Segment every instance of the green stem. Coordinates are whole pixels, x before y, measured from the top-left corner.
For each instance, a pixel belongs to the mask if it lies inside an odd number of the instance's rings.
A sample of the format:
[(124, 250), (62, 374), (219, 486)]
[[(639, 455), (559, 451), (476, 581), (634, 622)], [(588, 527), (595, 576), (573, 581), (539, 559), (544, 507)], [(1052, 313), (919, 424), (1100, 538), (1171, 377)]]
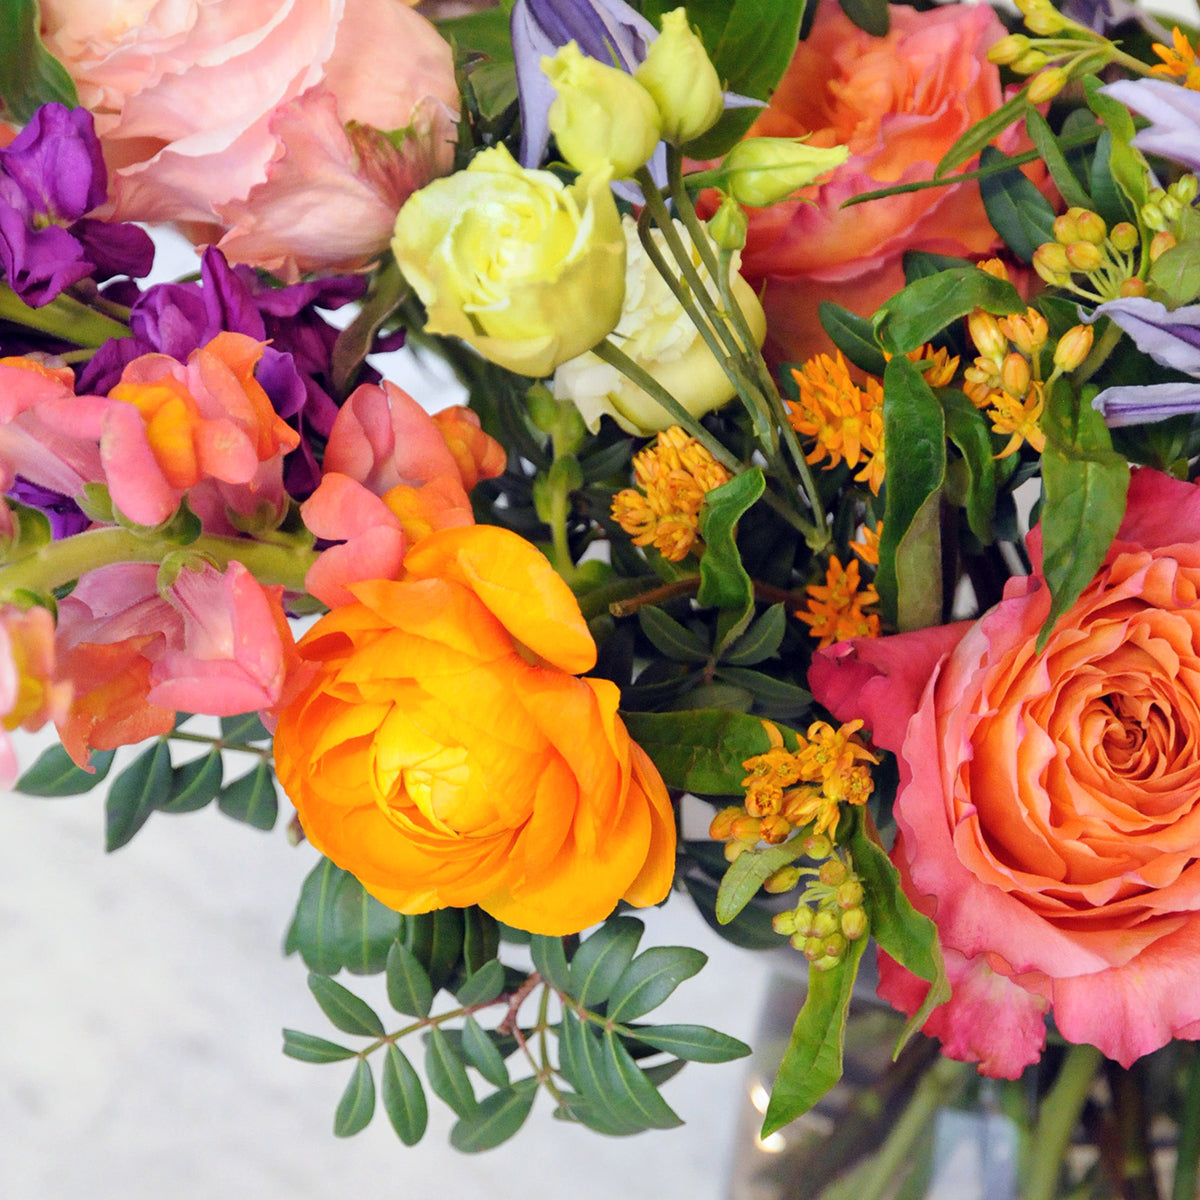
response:
[(1063, 1159), (1073, 1131), (1091, 1089), (1096, 1071), (1103, 1059), (1101, 1052), (1093, 1046), (1073, 1045), (1068, 1049), (1054, 1085), (1042, 1101), (1041, 1113), (1033, 1139), (1029, 1178), (1024, 1200), (1054, 1200)]
[(255, 755), (266, 761), (270, 761), (272, 756), (270, 751), (261, 746), (256, 746), (249, 743), (231, 741), (227, 741), (218, 736), (210, 736), (175, 730), (165, 735), (171, 741), (183, 741), (208, 745), (215, 749), (236, 751)]
[(83, 347), (98, 347), (113, 338), (125, 338), (132, 335), (127, 326), (86, 306), (68, 295), (61, 294), (48, 304), (37, 308), (27, 305), (8, 285), (0, 284), (0, 318)]
[(1194, 1043), (1189, 1046), (1190, 1058), (1186, 1070), (1183, 1094), (1183, 1107), (1178, 1120), (1177, 1159), (1171, 1196), (1173, 1200), (1195, 1200), (1200, 1172), (1200, 1055)]
[(1124, 330), (1114, 322), (1107, 319), (1101, 336), (1096, 340), (1084, 361), (1072, 374), (1072, 379), (1076, 387), (1082, 387), (1101, 367), (1120, 341)]
[[(10, 597), (19, 590), (45, 594), (76, 580), (89, 571), (119, 563), (160, 563), (169, 554), (182, 548), (179, 544), (117, 527), (108, 527), (88, 531), (46, 544), (17, 561), (0, 566), (0, 597)], [(223, 569), (236, 560), (248, 568), (262, 584), (280, 584), (289, 590), (303, 591), (306, 572), (318, 555), (309, 549), (213, 535), (202, 535), (185, 548), (211, 558)]]

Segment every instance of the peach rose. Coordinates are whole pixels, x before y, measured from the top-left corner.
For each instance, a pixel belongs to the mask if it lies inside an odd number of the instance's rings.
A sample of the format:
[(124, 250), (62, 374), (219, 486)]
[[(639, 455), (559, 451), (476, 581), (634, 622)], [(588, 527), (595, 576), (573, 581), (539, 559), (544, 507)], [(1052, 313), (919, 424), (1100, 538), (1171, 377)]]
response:
[[(951, 973), (953, 997), (926, 1028), (942, 1037), (947, 1052), (995, 1075), (1014, 1077), (1040, 1054), (1047, 1006), (1066, 1040), (1094, 1045), (1124, 1066), (1175, 1038), (1200, 1039), (1200, 991), (1193, 984), (1200, 967), (1200, 488), (1143, 468), (1132, 477), (1125, 520), (1100, 572), (1054, 629), (1042, 655), (1034, 654), (1035, 639), (1051, 605), (1041, 574), (1010, 580), (1002, 601), (978, 620), (881, 639), (842, 643), (818, 654), (809, 676), (813, 694), (841, 720), (863, 717), (877, 744), (898, 754), (901, 779), (894, 810), (901, 836), (893, 852), (910, 898), (936, 921)], [(881, 993), (912, 1013), (926, 988), (886, 963)], [(1040, 537), (1029, 537), (1035, 568), (1040, 571)]]
[[(999, 107), (1004, 100), (997, 68), (986, 61), (986, 50), (1006, 32), (987, 5), (945, 5), (921, 12), (906, 6), (890, 6), (891, 30), (885, 38), (873, 37), (856, 28), (835, 3), (821, 3), (810, 36), (801, 43), (767, 109), (759, 117), (747, 136), (790, 137), (808, 135), (813, 146), (848, 145), (851, 158), (799, 198), (751, 212), (741, 272), (762, 294), (768, 322), (768, 352), (777, 360), (798, 362), (829, 348), (816, 313), (820, 300), (830, 300), (866, 316), (904, 285), (901, 256), (911, 248), (961, 256), (987, 254), (998, 244), (974, 183), (895, 196), (841, 210), (841, 203), (858, 194), (901, 183), (929, 179), (937, 162), (967, 128)], [(1008, 150), (1019, 136), (1012, 129), (996, 144)]]
[(570, 590), (535, 548), (514, 533), (488, 525), (434, 531), (407, 551), (402, 580), (352, 584), (357, 601), (327, 614), (300, 643), (301, 657), (316, 665), (316, 676), (280, 715), (274, 743), (278, 777), (295, 804), (308, 839), (383, 902), (406, 914), (476, 904), (506, 923), (543, 935), (573, 933), (606, 917), (621, 898), (640, 907), (662, 900), (673, 876), (675, 836), (671, 805), (659, 774), (617, 717), (618, 689), (607, 681), (575, 677), (595, 664), (595, 646)]
[[(111, 217), (116, 220), (178, 222), (197, 243), (217, 242), (230, 260), (268, 268), (291, 280), (304, 271), (362, 268), (386, 248), (396, 211), (413, 190), (451, 168), (457, 96), (451, 50), (431, 24), (400, 0), (45, 0), (41, 5), (43, 39), (76, 81), (82, 103), (93, 112), (110, 172)], [(409, 130), (399, 150), (382, 133)]]

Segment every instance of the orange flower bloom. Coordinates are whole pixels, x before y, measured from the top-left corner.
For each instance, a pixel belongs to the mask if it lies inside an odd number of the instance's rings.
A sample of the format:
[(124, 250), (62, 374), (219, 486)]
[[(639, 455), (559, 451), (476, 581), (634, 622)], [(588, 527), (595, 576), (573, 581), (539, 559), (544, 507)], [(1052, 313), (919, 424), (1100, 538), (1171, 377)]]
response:
[(1185, 33), (1177, 26), (1172, 29), (1173, 46), (1169, 47), (1158, 43), (1153, 43), (1151, 49), (1163, 61), (1151, 68), (1152, 73), (1179, 78), (1185, 87), (1192, 90), (1200, 90), (1200, 65), (1197, 61), (1196, 50), (1190, 43)]
[(809, 585), (806, 590), (808, 594), (807, 611), (798, 611), (795, 616), (810, 626), (811, 635), (820, 639), (819, 648), (853, 637), (875, 637), (879, 635), (880, 621), (878, 615), (863, 613), (864, 607), (878, 602), (879, 598), (874, 586), (869, 584), (860, 589), (859, 563), (852, 559), (844, 569), (837, 556), (831, 556), (824, 585)]
[(357, 600), (326, 615), (300, 643), (300, 654), (317, 667), (314, 678), (280, 717), (275, 737), (276, 768), (311, 842), (383, 902), (406, 914), (476, 904), (506, 923), (543, 935), (576, 932), (606, 917), (621, 898), (639, 907), (660, 902), (669, 888), (674, 867), (675, 833), (669, 797), (657, 771), (617, 717), (618, 689), (607, 681), (575, 677), (595, 664), (595, 647), (571, 592), (540, 553), (516, 534), (489, 525), (437, 530), (409, 549), (400, 581), (377, 580), (349, 585)]

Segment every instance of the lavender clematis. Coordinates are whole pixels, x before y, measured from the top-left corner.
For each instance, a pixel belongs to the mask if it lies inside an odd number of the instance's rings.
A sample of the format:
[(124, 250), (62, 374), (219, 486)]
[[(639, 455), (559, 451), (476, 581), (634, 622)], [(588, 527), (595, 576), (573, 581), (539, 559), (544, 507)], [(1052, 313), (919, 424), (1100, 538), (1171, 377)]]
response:
[(105, 222), (84, 216), (106, 201), (106, 171), (90, 113), (80, 108), (69, 110), (58, 103), (40, 107), (25, 127), (0, 154), (0, 268), (9, 286), (25, 303), (36, 307), (48, 303), (64, 289), (89, 276), (100, 280), (121, 274), (137, 277), (149, 273), (153, 260), (153, 245), (146, 232), (130, 224)]
[(1089, 323), (1101, 316), (1107, 316), (1130, 336), (1139, 349), (1160, 365), (1196, 377), (1198, 382), (1181, 381), (1158, 384), (1117, 386), (1106, 389), (1096, 396), (1093, 403), (1110, 427), (1147, 423), (1163, 420), (1176, 415), (1200, 412), (1200, 305), (1190, 305), (1170, 310), (1161, 303), (1144, 297), (1131, 297), (1109, 301), (1099, 305), (1091, 315), (1080, 311), (1080, 318)]
[(1136, 134), (1132, 144), (1144, 152), (1154, 154), (1182, 164), (1190, 170), (1200, 170), (1200, 93), (1166, 81), (1144, 78), (1136, 80), (1122, 80), (1104, 87), (1102, 91), (1151, 121), (1151, 125)]

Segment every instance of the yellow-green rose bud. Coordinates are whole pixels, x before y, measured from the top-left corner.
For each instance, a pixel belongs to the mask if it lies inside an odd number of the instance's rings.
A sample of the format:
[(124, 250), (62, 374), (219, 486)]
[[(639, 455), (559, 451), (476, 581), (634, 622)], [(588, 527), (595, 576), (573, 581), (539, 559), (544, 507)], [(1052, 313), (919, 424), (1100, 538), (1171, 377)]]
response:
[(720, 205), (708, 224), (709, 234), (719, 249), (734, 251), (742, 249), (745, 244), (748, 227), (748, 219), (742, 207), (731, 196), (724, 196)]
[(635, 73), (635, 78), (655, 99), (662, 121), (662, 137), (677, 146), (698, 137), (714, 125), (724, 111), (724, 99), (719, 77), (702, 42), (689, 25), (685, 8), (680, 7), (663, 15), (661, 25), (662, 33), (650, 46), (647, 56)]
[(542, 69), (558, 94), (548, 113), (548, 125), (566, 162), (581, 172), (610, 164), (613, 178), (628, 178), (649, 160), (661, 136), (661, 120), (657, 104), (649, 92), (628, 73), (584, 55), (573, 40), (560, 48), (553, 58), (542, 58)]
[(798, 139), (786, 138), (751, 138), (735, 144), (726, 156), (722, 169), (724, 189), (739, 203), (752, 207), (767, 207), (785, 199), (799, 189), (810, 185), (822, 175), (845, 162), (849, 154), (848, 147), (842, 145), (827, 148), (812, 146)]
[[(669, 392), (692, 415), (698, 417), (730, 401), (735, 393), (734, 385), (646, 254), (632, 217), (624, 218), (628, 260), (624, 307), (613, 335), (622, 350)], [(553, 379), (555, 396), (573, 401), (590, 430), (597, 431), (604, 414), (612, 417), (627, 432), (642, 435), (665, 429), (675, 422), (660, 403), (615, 368), (589, 352), (560, 366)], [(737, 272), (737, 254), (731, 262), (732, 293), (744, 313), (759, 346), (765, 337), (765, 317), (754, 291)], [(708, 274), (682, 223), (676, 222), (676, 232), (689, 251), (696, 269), (707, 282)], [(651, 234), (661, 249), (664, 244), (663, 235), (657, 229)]]
[(502, 145), (479, 152), (464, 171), (436, 180), (412, 195), (399, 211), (391, 248), (404, 275), (426, 307), (428, 331), (460, 337), (488, 359), (517, 373), (537, 378), (549, 375), (558, 365), (590, 349), (612, 331), (620, 317), (624, 291), (626, 245), (607, 170), (586, 172), (570, 187), (548, 172), (521, 168)]

